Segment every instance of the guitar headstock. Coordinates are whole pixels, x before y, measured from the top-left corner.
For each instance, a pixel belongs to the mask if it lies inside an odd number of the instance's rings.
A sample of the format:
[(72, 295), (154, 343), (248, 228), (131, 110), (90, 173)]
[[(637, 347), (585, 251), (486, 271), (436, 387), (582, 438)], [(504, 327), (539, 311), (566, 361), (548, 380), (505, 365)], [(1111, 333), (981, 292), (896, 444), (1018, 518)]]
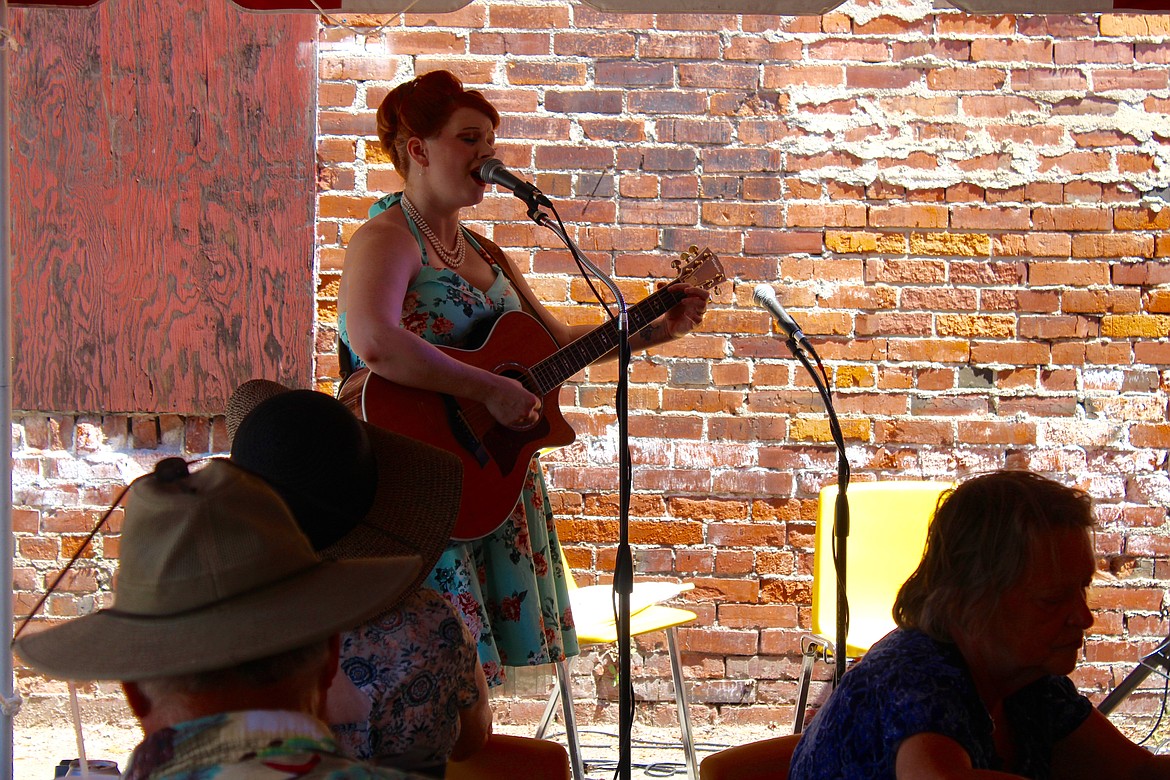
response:
[(708, 247), (701, 250), (696, 246), (692, 245), (687, 251), (682, 253), (679, 259), (672, 261), (672, 268), (681, 269), (675, 282), (683, 282), (704, 289), (714, 289), (718, 293), (717, 286), (727, 280), (724, 271), (717, 256), (712, 253)]

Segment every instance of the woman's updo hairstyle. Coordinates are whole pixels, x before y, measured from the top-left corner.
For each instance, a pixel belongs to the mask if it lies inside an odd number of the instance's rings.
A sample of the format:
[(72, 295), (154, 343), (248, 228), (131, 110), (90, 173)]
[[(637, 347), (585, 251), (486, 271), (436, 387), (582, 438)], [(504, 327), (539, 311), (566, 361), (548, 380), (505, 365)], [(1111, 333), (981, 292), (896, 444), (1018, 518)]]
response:
[(436, 136), (457, 109), (465, 107), (474, 109), (486, 115), (491, 120), (493, 128), (498, 127), (500, 119), (498, 112), (478, 90), (466, 90), (456, 76), (444, 69), (427, 73), (394, 88), (383, 100), (377, 113), (377, 132), (383, 147), (390, 155), (395, 168), (404, 179), (407, 175), (410, 162), (406, 147), (410, 137), (426, 138)]

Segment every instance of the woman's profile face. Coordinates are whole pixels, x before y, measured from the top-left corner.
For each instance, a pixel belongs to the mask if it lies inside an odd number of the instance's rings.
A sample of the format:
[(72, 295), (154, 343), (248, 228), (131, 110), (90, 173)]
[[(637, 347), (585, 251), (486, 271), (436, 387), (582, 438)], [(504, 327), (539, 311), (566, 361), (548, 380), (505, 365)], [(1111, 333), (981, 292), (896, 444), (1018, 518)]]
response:
[(1087, 604), (1087, 593), (1095, 568), (1094, 558), (1089, 535), (1084, 529), (1063, 529), (1037, 540), (1030, 567), (1019, 581), (1001, 596), (998, 607), (983, 631), (966, 639), (976, 651), (968, 663), (997, 680), (1017, 682), (1022, 686), (1045, 675), (1067, 675), (1075, 668), (1087, 629), (1093, 624), (1093, 616)]

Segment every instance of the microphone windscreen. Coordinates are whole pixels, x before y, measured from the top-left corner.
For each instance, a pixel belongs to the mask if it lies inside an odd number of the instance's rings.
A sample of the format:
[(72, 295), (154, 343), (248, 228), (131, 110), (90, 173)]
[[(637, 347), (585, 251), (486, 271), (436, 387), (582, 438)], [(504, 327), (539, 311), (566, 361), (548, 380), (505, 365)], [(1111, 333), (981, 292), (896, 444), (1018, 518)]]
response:
[(482, 163), (475, 173), (475, 178), (484, 184), (492, 183), (495, 171), (505, 166), (498, 158), (490, 158)]

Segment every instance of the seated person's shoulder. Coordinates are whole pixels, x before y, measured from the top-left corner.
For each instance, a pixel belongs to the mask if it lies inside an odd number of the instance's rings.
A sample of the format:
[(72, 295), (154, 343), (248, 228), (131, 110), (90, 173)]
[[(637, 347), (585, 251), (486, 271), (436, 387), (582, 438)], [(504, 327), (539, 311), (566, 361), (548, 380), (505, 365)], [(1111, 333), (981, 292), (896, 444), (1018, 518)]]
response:
[(445, 596), (430, 588), (422, 587), (396, 607), (394, 611), (398, 613), (393, 619), (401, 627), (401, 631), (425, 642), (433, 651), (454, 652), (460, 658), (469, 653), (476, 654), (476, 642), (455, 608)]
[(887, 777), (893, 774), (895, 756), (902, 741), (919, 734), (931, 732), (960, 736), (967, 735), (979, 711), (975, 692), (953, 646), (933, 640), (921, 632), (897, 630), (878, 642), (844, 677), (809, 728), (797, 749), (793, 778), (846, 777)]
[(439, 633), (439, 629), (450, 619), (462, 624), (459, 614), (446, 598), (432, 589), (422, 587), (405, 597), (390, 609), (377, 616), (367, 624), (368, 629), (380, 634), (413, 634), (426, 635)]
[(896, 697), (903, 702), (933, 698), (940, 694), (969, 692), (969, 680), (957, 648), (950, 644), (938, 641), (919, 631), (898, 629), (879, 641), (846, 675), (842, 685), (871, 687), (875, 695), (885, 698)]

